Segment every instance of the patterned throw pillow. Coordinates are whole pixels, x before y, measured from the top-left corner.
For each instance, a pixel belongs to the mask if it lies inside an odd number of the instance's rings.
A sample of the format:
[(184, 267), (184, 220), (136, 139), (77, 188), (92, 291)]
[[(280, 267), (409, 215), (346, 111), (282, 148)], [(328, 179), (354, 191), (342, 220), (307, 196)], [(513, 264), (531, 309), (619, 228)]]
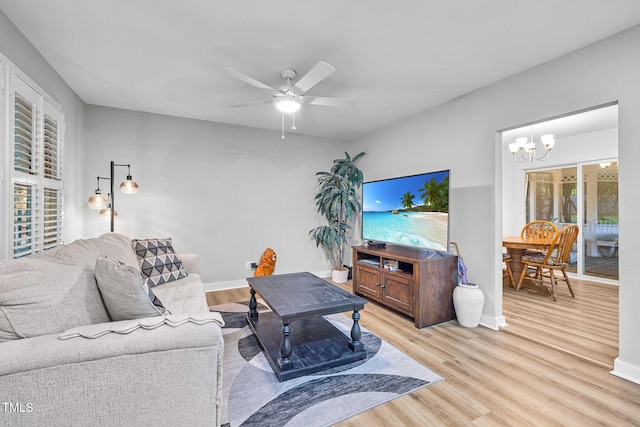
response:
[(186, 277), (187, 273), (183, 267), (181, 259), (174, 251), (171, 238), (165, 239), (136, 239), (132, 240), (132, 245), (138, 259), (142, 275), (146, 278), (146, 282), (149, 287), (153, 287), (168, 282), (180, 279)]

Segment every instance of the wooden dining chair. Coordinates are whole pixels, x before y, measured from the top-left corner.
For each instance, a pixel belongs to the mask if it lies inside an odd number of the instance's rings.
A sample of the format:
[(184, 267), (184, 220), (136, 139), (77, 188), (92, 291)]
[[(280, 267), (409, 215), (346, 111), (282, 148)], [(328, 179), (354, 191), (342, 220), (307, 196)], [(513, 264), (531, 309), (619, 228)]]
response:
[[(558, 228), (553, 222), (544, 220), (535, 220), (528, 223), (522, 228), (521, 233), (521, 237), (528, 237), (526, 236), (535, 237), (549, 238), (551, 239), (555, 238), (558, 232)], [(546, 253), (545, 251), (538, 249), (527, 249), (526, 255), (537, 255)]]
[(542, 220), (536, 220), (528, 223), (522, 228), (521, 233), (521, 237), (531, 236), (534, 237), (555, 238), (558, 232), (558, 228), (553, 222)]
[[(528, 268), (534, 268), (536, 272), (535, 276), (528, 278), (542, 286), (549, 287), (553, 300), (556, 301), (556, 285), (558, 281), (565, 281), (573, 298), (575, 294), (571, 286), (566, 270), (569, 264), (571, 251), (579, 233), (579, 227), (574, 224), (565, 227), (559, 231), (555, 238), (553, 243), (549, 248), (545, 254), (525, 255), (521, 258), (524, 266), (517, 285), (516, 290), (519, 290), (524, 279)], [(555, 271), (559, 269), (562, 273), (562, 277), (556, 277)]]
[(510, 282), (510, 286), (516, 287), (516, 283), (513, 274), (510, 263), (511, 265), (512, 257), (507, 253), (503, 253), (502, 256), (502, 260), (505, 264), (505, 268), (503, 270), (503, 279), (508, 278)]

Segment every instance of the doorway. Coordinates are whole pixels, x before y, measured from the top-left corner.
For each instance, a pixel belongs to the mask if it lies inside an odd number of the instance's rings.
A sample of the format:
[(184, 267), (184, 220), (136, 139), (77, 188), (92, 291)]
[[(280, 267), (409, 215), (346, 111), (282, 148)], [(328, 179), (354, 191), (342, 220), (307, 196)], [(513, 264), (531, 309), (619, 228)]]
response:
[[(535, 219), (552, 220), (560, 227), (571, 223), (580, 225), (580, 232), (568, 271), (574, 282), (581, 288), (574, 299), (565, 286), (558, 289), (566, 294), (555, 303), (548, 297), (515, 291), (510, 288), (503, 291), (503, 313), (507, 318), (508, 328), (526, 338), (590, 360), (610, 370), (618, 351), (617, 332), (618, 318), (618, 247), (618, 107), (616, 103), (562, 117), (533, 123), (502, 132), (501, 168), (502, 172), (502, 236), (518, 235), (526, 222)], [(542, 134), (554, 134), (555, 144), (546, 159), (521, 162), (516, 160), (507, 146), (519, 137), (534, 136), (539, 145)], [(535, 305), (523, 320), (523, 304)], [(561, 329), (562, 325), (574, 325), (571, 334)], [(607, 349), (595, 358), (593, 348)], [(577, 332), (575, 325), (581, 325), (583, 332)], [(550, 318), (557, 321), (555, 325), (548, 323)], [(563, 316), (559, 320), (552, 316)]]
[[(539, 219), (554, 221), (559, 227), (577, 223), (580, 227), (579, 243), (572, 257), (572, 274), (586, 278), (592, 277), (611, 283), (617, 283), (618, 247), (618, 104), (614, 104), (557, 118), (525, 125), (502, 132), (502, 236), (519, 235), (523, 226), (529, 221)], [(509, 145), (526, 136), (537, 144), (537, 156), (525, 162), (517, 155), (512, 155)], [(541, 156), (543, 151), (540, 143), (543, 135), (552, 134), (556, 143), (546, 156)]]

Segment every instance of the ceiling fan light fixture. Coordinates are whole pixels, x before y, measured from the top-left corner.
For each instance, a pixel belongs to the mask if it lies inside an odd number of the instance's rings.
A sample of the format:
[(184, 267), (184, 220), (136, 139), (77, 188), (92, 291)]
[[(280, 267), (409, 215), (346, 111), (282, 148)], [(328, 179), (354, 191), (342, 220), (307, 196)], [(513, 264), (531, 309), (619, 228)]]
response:
[(290, 96), (279, 96), (274, 99), (275, 106), (280, 112), (285, 113), (293, 113), (299, 111), (302, 105), (301, 99)]

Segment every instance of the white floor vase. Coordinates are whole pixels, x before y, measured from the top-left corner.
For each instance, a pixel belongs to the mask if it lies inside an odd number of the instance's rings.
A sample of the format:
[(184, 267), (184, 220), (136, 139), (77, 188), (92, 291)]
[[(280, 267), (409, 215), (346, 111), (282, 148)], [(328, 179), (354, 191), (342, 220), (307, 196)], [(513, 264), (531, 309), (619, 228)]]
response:
[(485, 298), (481, 289), (475, 284), (470, 283), (465, 285), (460, 284), (454, 288), (453, 295), (453, 302), (458, 322), (461, 326), (472, 328), (477, 327), (481, 319)]

